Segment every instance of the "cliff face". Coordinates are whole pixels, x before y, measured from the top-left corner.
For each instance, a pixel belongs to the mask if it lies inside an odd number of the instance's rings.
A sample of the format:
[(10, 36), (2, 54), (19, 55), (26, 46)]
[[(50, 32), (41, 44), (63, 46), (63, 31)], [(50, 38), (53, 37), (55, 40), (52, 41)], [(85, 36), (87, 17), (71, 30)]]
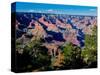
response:
[(43, 38), (45, 41), (45, 43), (52, 43), (50, 42), (57, 44), (62, 43), (61, 45), (65, 43), (63, 42), (71, 42), (71, 43), (76, 45), (79, 46), (83, 47), (84, 45), (84, 40), (85, 34), (92, 35), (92, 29), (95, 25), (96, 27), (97, 22), (96, 21), (96, 17), (94, 16), (74, 16), (62, 15), (64, 16), (46, 14), (38, 13), (32, 13), (34, 14), (26, 13), (20, 13), (22, 14), (17, 14), (16, 23), (16, 36), (18, 39), (23, 37), (24, 34), (26, 36), (24, 37), (30, 38), (32, 40), (36, 39), (34, 38), (40, 39), (38, 38)]

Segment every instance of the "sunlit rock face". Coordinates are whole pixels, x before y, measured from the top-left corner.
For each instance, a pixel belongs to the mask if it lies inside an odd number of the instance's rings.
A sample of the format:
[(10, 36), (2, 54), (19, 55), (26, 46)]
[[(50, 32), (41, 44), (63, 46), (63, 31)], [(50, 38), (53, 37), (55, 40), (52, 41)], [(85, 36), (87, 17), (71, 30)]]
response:
[(86, 34), (91, 35), (92, 35), (92, 31), (93, 27), (95, 27), (97, 24), (97, 20), (96, 22), (97, 17), (93, 16), (71, 16), (70, 14), (70, 16), (62, 14), (62, 16), (58, 14), (59, 15), (54, 14), (50, 15), (52, 14), (36, 13), (17, 13), (16, 20), (16, 36), (17, 38), (21, 38), (25, 35), (26, 36), (32, 40), (34, 40), (37, 36), (37, 38), (41, 38), (44, 39), (45, 43), (52, 43), (62, 45), (65, 43), (63, 42), (69, 42), (78, 46), (83, 47), (86, 45), (84, 43), (85, 37)]

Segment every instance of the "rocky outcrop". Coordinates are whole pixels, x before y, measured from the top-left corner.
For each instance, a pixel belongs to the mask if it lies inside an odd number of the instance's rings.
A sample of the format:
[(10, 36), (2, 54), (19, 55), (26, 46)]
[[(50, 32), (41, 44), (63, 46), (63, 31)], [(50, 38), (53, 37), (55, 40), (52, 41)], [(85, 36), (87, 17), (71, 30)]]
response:
[[(52, 42), (57, 44), (62, 45), (62, 43), (67, 42), (71, 42), (71, 43), (81, 47), (85, 46), (84, 45), (84, 40), (85, 34), (92, 35), (92, 31), (93, 27), (97, 25), (96, 17), (94, 16), (95, 17), (87, 16), (72, 16), (64, 15), (66, 16), (57, 15), (41, 14), (43, 13), (39, 14), (40, 13), (36, 14), (35, 13), (31, 14), (25, 14), (17, 15), (17, 17), (21, 17), (16, 20), (16, 33), (18, 34), (17, 37), (20, 38), (24, 36), (22, 35), (24, 35), (31, 39), (32, 40), (36, 39), (43, 38), (46, 43), (52, 43)], [(23, 23), (26, 21), (27, 21), (27, 23)]]

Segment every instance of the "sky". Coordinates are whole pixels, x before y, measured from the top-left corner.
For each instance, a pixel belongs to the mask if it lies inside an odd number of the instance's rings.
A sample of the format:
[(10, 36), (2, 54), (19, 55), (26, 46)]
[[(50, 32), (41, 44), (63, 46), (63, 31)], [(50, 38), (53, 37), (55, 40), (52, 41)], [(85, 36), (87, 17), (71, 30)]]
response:
[(44, 13), (48, 13), (61, 14), (76, 15), (86, 15), (93, 16), (97, 16), (97, 7), (89, 6), (83, 6), (69, 5), (65, 5), (51, 4), (45, 4), (41, 3), (43, 4), (39, 3), (35, 3), (23, 2), (16, 2), (16, 6), (15, 4), (12, 4), (12, 12), (14, 9), (13, 10), (14, 5), (16, 8), (16, 12), (31, 12)]

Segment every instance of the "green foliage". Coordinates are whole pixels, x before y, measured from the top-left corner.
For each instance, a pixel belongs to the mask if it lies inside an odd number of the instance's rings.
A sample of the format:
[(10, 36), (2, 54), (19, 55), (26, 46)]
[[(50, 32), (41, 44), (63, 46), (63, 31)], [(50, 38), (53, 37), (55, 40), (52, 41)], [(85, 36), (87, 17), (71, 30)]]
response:
[(95, 28), (97, 27), (93, 28), (93, 34), (91, 35), (85, 35), (85, 48), (82, 50), (82, 54), (81, 54), (85, 63), (89, 66), (93, 66), (92, 63), (97, 63), (97, 33), (96, 32), (97, 28)]
[(70, 43), (68, 45), (67, 43), (65, 47), (64, 48), (65, 63), (66, 67), (73, 68), (79, 68), (83, 65), (80, 64), (82, 64), (81, 55), (81, 48)]
[[(22, 70), (26, 71), (27, 69), (31, 68), (31, 70), (34, 70), (41, 67), (45, 65), (45, 66), (50, 65), (50, 61), (51, 63), (50, 58), (47, 53), (47, 49), (44, 47), (40, 45), (44, 42), (40, 41), (43, 39), (38, 39), (40, 40), (34, 40), (27, 43), (23, 49), (23, 53), (21, 54), (17, 53), (18, 60), (17, 58), (18, 63), (17, 66), (18, 64), (21, 69)], [(17, 42), (16, 45), (17, 48), (20, 49), (20, 47), (22, 44)], [(30, 66), (32, 67), (29, 67)]]
[(85, 47), (81, 49), (80, 47), (76, 46), (75, 46), (72, 44), (71, 43), (67, 44), (66, 45), (63, 50), (64, 52), (65, 60), (66, 64), (65, 65), (69, 68), (77, 68), (92, 67), (96, 67), (97, 65), (97, 32), (96, 34), (97, 29), (95, 26), (92, 31), (93, 31), (92, 34), (93, 35), (86, 34), (85, 37)]
[(67, 44), (64, 49), (64, 51), (65, 59), (69, 61), (71, 60), (71, 55), (73, 48), (71, 43), (69, 44)]

